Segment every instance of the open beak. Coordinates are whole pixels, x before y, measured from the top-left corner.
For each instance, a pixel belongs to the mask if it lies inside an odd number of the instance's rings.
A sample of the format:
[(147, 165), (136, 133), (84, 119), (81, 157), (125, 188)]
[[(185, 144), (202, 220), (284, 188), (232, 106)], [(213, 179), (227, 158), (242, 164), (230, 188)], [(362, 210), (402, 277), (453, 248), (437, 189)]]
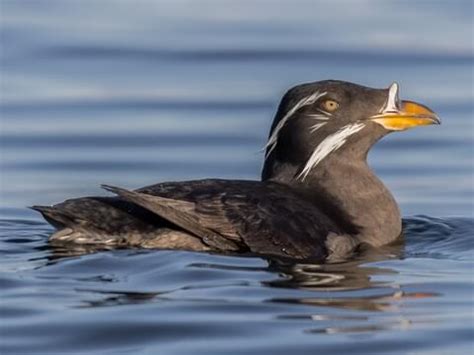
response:
[(384, 112), (380, 114), (370, 117), (371, 120), (381, 125), (388, 130), (393, 130), (397, 131), (404, 130), (414, 127), (436, 124), (440, 124), (441, 122), (437, 115), (431, 110), (425, 106), (411, 101), (401, 101), (401, 108)]

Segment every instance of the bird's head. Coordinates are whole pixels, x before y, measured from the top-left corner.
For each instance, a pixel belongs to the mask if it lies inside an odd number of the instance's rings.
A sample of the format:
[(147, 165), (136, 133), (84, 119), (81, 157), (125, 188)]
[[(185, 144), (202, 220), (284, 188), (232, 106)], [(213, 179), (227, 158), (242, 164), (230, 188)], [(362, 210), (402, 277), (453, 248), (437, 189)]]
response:
[(262, 176), (264, 180), (271, 179), (277, 174), (285, 174), (295, 179), (303, 180), (320, 165), (328, 165), (333, 157), (347, 159), (364, 161), (371, 146), (382, 137), (390, 132), (403, 130), (422, 125), (440, 124), (440, 120), (435, 113), (425, 106), (411, 101), (399, 100), (399, 85), (394, 83), (385, 89), (376, 89), (340, 81), (329, 80), (299, 85), (289, 90), (282, 99), (272, 126), (266, 147), (266, 158)]

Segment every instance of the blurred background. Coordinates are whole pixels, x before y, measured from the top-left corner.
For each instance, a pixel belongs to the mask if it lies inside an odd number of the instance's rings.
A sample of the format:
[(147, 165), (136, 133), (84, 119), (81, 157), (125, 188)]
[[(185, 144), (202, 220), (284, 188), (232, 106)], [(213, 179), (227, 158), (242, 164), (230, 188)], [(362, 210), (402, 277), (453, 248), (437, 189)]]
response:
[[(229, 351), (251, 354), (385, 354), (473, 353), (472, 333), (473, 319), (474, 141), (473, 0), (321, 1), (297, 0), (170, 0), (166, 1), (120, 0), (0, 0), (0, 309), (0, 353), (5, 354), (50, 353), (125, 354), (223, 354)], [(373, 251), (340, 264), (318, 265), (279, 265), (259, 258), (161, 250), (118, 250), (79, 255), (93, 250), (50, 246), (47, 241), (53, 229), (38, 214), (24, 207), (35, 204), (50, 204), (78, 196), (106, 193), (98, 187), (103, 183), (133, 188), (166, 180), (181, 180), (210, 177), (259, 179), (267, 133), (282, 94), (296, 83), (336, 78), (373, 87), (387, 87), (395, 80), (401, 85), (401, 97), (425, 104), (437, 112), (444, 124), (389, 135), (370, 152), (370, 164), (393, 192), (405, 215), (404, 244)]]
[(375, 87), (386, 87), (394, 81), (400, 82), (402, 98), (419, 101), (434, 109), (443, 120), (443, 125), (390, 135), (373, 150), (370, 157), (371, 164), (394, 193), (405, 215), (424, 214), (435, 216), (473, 216), (473, 2), (469, 0), (445, 1), (265, 1), (178, 0), (162, 1), (90, 1), (17, 1), (1, 0), (1, 135), (0, 140), (1, 206), (3, 213), (32, 204), (49, 204), (80, 195), (102, 193), (98, 186), (104, 183), (135, 187), (166, 180), (212, 177), (258, 179), (263, 157), (261, 152), (280, 97), (290, 86), (303, 82), (331, 79), (339, 79)]

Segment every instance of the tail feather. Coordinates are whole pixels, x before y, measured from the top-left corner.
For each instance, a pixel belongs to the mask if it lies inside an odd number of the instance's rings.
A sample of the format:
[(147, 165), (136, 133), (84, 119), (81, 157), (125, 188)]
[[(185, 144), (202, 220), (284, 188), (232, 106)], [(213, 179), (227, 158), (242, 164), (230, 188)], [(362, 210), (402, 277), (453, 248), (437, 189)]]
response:
[(53, 242), (57, 241), (62, 242), (73, 242), (77, 244), (91, 244), (112, 245), (116, 245), (121, 242), (121, 239), (110, 235), (104, 234), (103, 231), (90, 221), (82, 219), (76, 216), (62, 208), (57, 206), (31, 206), (30, 208), (41, 213), (46, 220), (58, 230), (50, 236), (49, 240)]
[(47, 221), (55, 227), (59, 229), (67, 227), (75, 224), (74, 217), (52, 206), (42, 206), (36, 205), (29, 208), (34, 210), (40, 212)]

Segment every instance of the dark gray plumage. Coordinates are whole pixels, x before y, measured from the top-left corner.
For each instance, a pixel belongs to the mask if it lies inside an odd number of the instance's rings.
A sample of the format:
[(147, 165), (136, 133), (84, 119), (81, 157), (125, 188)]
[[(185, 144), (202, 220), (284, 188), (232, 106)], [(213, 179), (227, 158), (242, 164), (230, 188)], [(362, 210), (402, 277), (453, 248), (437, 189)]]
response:
[(51, 207), (33, 206), (52, 224), (60, 230), (51, 236), (52, 241), (102, 245), (110, 247), (134, 247), (180, 249), (239, 253), (246, 252), (301, 259), (334, 260), (347, 257), (362, 243), (378, 246), (392, 242), (401, 234), (401, 219), (398, 207), (391, 194), (369, 168), (366, 162), (368, 151), (375, 142), (391, 131), (440, 122), (434, 113), (425, 107), (411, 102), (401, 102), (398, 98), (398, 87), (395, 83), (388, 89), (373, 89), (339, 81), (324, 81), (297, 86), (287, 92), (281, 102), (270, 133), (261, 181), (207, 180), (162, 183), (133, 191), (110, 186), (103, 186), (118, 197), (91, 197), (69, 200)]

